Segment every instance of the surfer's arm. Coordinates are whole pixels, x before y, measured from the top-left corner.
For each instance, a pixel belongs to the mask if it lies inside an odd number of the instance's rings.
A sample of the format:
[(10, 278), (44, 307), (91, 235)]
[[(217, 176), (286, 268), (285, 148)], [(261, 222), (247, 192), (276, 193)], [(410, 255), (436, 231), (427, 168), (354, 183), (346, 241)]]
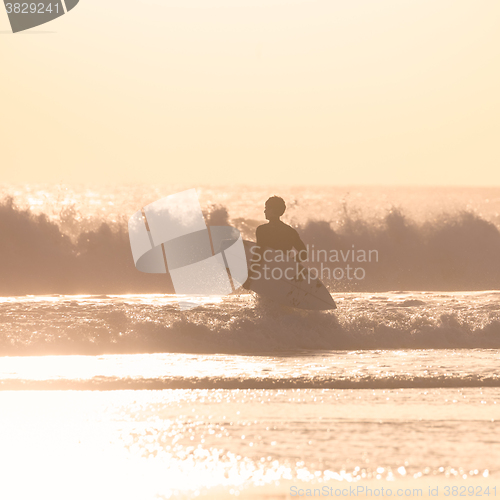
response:
[(306, 261), (308, 257), (307, 254), (307, 249), (305, 245), (301, 239), (297, 231), (295, 230), (293, 245), (296, 250), (297, 250), (298, 254), (298, 258), (299, 262)]
[(256, 230), (256, 241), (257, 245), (261, 247), (266, 246), (266, 241), (265, 235), (264, 235), (262, 230), (262, 226), (258, 226)]

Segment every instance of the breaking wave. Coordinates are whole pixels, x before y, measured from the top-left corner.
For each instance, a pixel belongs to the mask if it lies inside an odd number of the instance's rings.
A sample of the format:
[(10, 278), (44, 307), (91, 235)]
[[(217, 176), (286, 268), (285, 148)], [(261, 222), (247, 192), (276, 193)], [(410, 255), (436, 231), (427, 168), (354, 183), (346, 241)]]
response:
[(200, 305), (187, 312), (180, 312), (171, 298), (169, 302), (159, 296), (155, 301), (148, 295), (132, 297), (68, 297), (30, 298), (0, 303), (0, 351), (5, 355), (23, 355), (76, 354), (85, 355), (151, 353), (242, 354), (293, 354), (310, 351), (402, 349), (446, 349), (467, 348), (500, 349), (500, 298), (498, 292), (472, 294), (459, 300), (436, 293), (424, 295), (425, 300), (405, 300), (393, 301), (382, 295), (354, 294), (351, 300), (338, 298), (339, 309), (334, 312), (307, 312), (255, 303), (249, 294), (229, 298), (222, 303)]
[[(333, 223), (328, 220), (310, 220), (298, 228), (302, 238), (309, 246), (346, 252), (352, 250), (377, 250), (377, 261), (356, 263), (365, 270), (365, 278), (356, 280), (325, 280), (331, 290), (345, 291), (426, 290), (485, 290), (500, 289), (500, 231), (495, 224), (470, 211), (443, 214), (423, 222), (416, 222), (400, 210), (394, 209), (384, 215), (372, 220), (345, 210), (342, 220)], [(70, 212), (57, 223), (44, 214), (36, 215), (29, 210), (17, 207), (12, 198), (6, 198), (0, 205), (0, 295), (6, 296), (30, 294), (78, 294), (173, 293), (171, 283), (165, 275), (144, 274), (137, 271), (133, 264), (126, 225), (101, 221), (79, 226)], [(216, 225), (231, 223), (240, 229), (246, 238), (252, 239), (258, 221), (230, 218), (227, 208), (219, 206), (211, 209), (206, 215), (208, 223)], [(332, 268), (339, 264), (329, 263)]]

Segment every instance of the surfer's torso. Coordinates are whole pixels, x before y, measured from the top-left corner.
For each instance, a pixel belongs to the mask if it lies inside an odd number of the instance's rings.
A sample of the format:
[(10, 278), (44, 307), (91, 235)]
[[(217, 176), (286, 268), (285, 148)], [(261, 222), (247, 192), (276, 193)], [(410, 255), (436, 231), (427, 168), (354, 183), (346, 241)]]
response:
[(275, 250), (288, 251), (294, 248), (299, 252), (307, 249), (295, 229), (281, 221), (274, 222), (274, 221), (257, 227), (256, 234), (257, 246), (270, 248)]

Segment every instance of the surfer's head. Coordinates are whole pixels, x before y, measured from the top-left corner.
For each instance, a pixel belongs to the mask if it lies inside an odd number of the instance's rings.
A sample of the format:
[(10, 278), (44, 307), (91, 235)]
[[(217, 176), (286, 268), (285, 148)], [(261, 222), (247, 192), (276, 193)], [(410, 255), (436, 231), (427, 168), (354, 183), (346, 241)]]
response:
[(265, 204), (265, 208), (264, 212), (267, 220), (275, 219), (279, 219), (280, 216), (285, 212), (286, 208), (285, 201), (280, 197), (276, 196), (272, 196), (267, 200)]

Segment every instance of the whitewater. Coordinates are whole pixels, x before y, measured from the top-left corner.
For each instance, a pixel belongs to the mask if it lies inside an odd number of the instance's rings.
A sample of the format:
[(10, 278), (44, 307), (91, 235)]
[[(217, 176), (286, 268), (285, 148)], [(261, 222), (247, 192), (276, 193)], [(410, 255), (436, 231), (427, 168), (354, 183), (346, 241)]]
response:
[[(294, 353), (303, 351), (397, 349), (498, 349), (500, 345), (500, 292), (410, 292), (399, 291), (381, 294), (357, 293), (333, 294), (338, 310), (324, 312), (304, 311), (263, 303), (247, 292), (226, 297), (183, 297), (151, 294), (118, 296), (65, 295), (9, 297), (0, 298), (0, 331), (2, 352), (7, 355), (108, 354), (158, 353), (241, 354)], [(195, 304), (193, 311), (179, 311), (178, 299)]]
[[(268, 195), (280, 194), (288, 201), (287, 220), (313, 250), (336, 250), (341, 257), (353, 251), (377, 251), (377, 260), (356, 262), (366, 272), (362, 280), (324, 279), (338, 307), (335, 311), (314, 312), (277, 306), (243, 290), (225, 297), (176, 296), (165, 276), (139, 273), (133, 265), (126, 227), (127, 217), (149, 202), (193, 186), (1, 186), (0, 197), (0, 497), (12, 499), (39, 498), (155, 499), (168, 498), (241, 498), (284, 499), (299, 496), (343, 496), (345, 487), (364, 486), (360, 497), (387, 496), (481, 496), (500, 497), (500, 352), (500, 188), (338, 188), (202, 187), (198, 191), (207, 223), (214, 225), (231, 224), (252, 240), (256, 226), (263, 223), (263, 203)], [(189, 302), (194, 308), (180, 312), (179, 301)]]

